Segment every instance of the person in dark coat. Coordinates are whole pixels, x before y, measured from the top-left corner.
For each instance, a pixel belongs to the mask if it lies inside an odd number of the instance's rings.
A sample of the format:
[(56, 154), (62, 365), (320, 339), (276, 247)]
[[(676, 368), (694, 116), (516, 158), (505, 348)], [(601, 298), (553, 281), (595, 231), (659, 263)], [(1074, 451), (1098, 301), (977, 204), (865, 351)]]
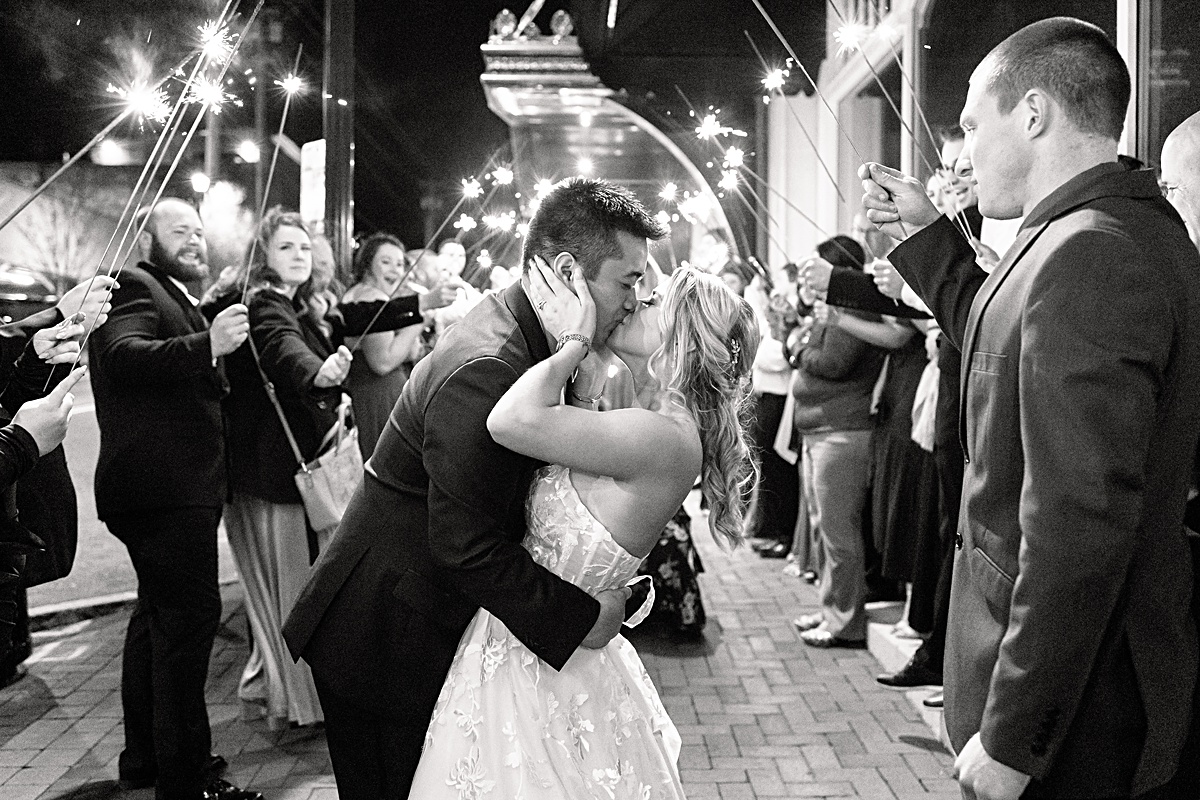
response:
[(973, 73), (960, 121), (968, 137), (956, 169), (973, 172), (984, 217), (1024, 218), (1015, 242), (981, 286), (971, 268), (977, 253), (931, 205), (919, 183), (877, 164), (863, 165), (864, 199), (871, 220), (902, 243), (888, 257), (964, 353), (961, 435), (967, 460), (945, 663), (945, 718), (963, 791), (982, 798), (1127, 798), (1153, 791), (1174, 777), (1189, 728), (1197, 662), (1196, 625), (1189, 612), (1194, 582), (1183, 520), (1200, 421), (1200, 258), (1178, 214), (1162, 196), (1153, 172), (1118, 162), (1117, 149), (1130, 93), (1128, 70), (1101, 29), (1078, 20), (1054, 17), (1025, 27), (997, 46)]
[(101, 443), (94, 485), (98, 516), (127, 547), (138, 579), (138, 596), (125, 639), (122, 676), (125, 746), (118, 763), (119, 777), (127, 787), (155, 786), (159, 800), (243, 800), (262, 797), (213, 777), (211, 769), (225, 762), (211, 753), (211, 737), (204, 692), (212, 646), (220, 620), (221, 602), (217, 579), (217, 532), (226, 485), (224, 433), (220, 403), (226, 387), (221, 360), (244, 341), (249, 330), (245, 305), (230, 306), (208, 325), (183, 284), (203, 276), (206, 251), (201, 220), (194, 207), (181, 200), (169, 197), (152, 208), (138, 242), (143, 260), (121, 271), (108, 323), (90, 336), (89, 353)]

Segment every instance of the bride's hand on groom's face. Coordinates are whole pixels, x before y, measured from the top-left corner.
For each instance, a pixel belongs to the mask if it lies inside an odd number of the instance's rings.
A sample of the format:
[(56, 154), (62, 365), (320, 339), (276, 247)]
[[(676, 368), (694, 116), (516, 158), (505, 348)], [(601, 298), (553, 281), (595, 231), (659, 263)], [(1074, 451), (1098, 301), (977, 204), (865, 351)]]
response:
[(592, 339), (595, 333), (596, 315), (595, 306), (581, 268), (576, 263), (571, 270), (569, 285), (540, 256), (533, 256), (529, 273), (531, 298), (546, 332), (555, 339), (569, 333), (578, 333)]

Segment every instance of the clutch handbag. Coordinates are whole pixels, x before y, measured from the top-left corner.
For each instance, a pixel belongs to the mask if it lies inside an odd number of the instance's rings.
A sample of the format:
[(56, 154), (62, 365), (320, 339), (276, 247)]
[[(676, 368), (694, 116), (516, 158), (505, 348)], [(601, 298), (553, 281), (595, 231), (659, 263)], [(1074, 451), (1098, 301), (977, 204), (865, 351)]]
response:
[(339, 524), (349, 502), (363, 475), (363, 462), (358, 443), (358, 430), (348, 427), (346, 419), (350, 401), (345, 396), (339, 405), (337, 421), (324, 436), (316, 458), (310, 461), (305, 461), (276, 394), (275, 388), (263, 370), (253, 340), (248, 338), (255, 361), (263, 381), (265, 390), (279, 418), (299, 467), (294, 477), (311, 527), (318, 532), (334, 528)]

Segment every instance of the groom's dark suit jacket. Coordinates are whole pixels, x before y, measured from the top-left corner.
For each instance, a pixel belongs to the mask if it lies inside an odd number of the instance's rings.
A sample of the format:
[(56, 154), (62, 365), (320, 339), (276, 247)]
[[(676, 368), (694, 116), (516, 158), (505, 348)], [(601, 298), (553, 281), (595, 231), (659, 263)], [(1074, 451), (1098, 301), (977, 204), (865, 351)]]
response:
[(1200, 257), (1149, 171), (1130, 171), (1114, 163), (1094, 167), (1063, 185), (1029, 212), (1012, 247), (986, 281), (974, 266), (975, 254), (946, 218), (911, 237), (888, 256), (963, 351), (962, 435), (967, 457), (945, 662), (946, 722), (953, 745), (960, 750), (976, 731), (990, 756), (1034, 777), (1025, 797), (1130, 797), (1164, 783), (1175, 771), (1189, 723), (1197, 660), (1196, 629), (1189, 613), (1192, 571), (1182, 520), (1200, 421)]
[(316, 563), (313, 575), (286, 622), (283, 634), (294, 657), (303, 657), (332, 691), (381, 715), (428, 720), (462, 633), (480, 606), (495, 614), (532, 652), (559, 670), (590, 631), (599, 613), (598, 601), (534, 563), (520, 543), (525, 533), (525, 503), (534, 471), (543, 464), (497, 445), (486, 430), (486, 418), (497, 401), (526, 369), (550, 355), (546, 337), (522, 287), (516, 283), (502, 294), (488, 297), (440, 340), (434, 351), (416, 366), (368, 463), (366, 479), (351, 502), (335, 537)]

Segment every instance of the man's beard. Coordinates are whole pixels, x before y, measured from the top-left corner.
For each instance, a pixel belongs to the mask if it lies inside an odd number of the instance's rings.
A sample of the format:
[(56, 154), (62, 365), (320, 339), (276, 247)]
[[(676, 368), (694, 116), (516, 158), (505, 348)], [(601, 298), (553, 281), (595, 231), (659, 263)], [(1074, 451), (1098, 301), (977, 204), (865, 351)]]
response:
[(200, 260), (194, 265), (180, 262), (176, 254), (168, 253), (158, 239), (152, 236), (149, 259), (151, 263), (177, 279), (185, 282), (198, 280), (204, 277), (207, 271), (206, 267)]

